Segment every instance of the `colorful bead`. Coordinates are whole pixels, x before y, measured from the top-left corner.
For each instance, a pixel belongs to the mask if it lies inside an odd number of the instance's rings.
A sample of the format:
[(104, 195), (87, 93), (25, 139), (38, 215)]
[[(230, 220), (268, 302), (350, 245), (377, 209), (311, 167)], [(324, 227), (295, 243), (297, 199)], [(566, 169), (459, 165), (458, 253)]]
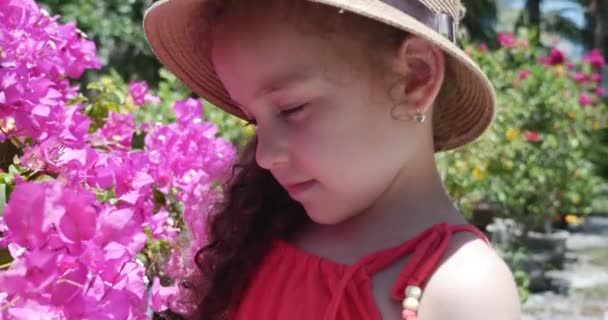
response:
[(410, 297), (418, 299), (421, 297), (422, 293), (422, 291), (420, 287), (414, 286), (407, 286), (405, 290), (405, 295), (408, 297)]
[(403, 309), (402, 314), (402, 316), (403, 320), (416, 320), (416, 312), (411, 310), (405, 309)]
[(403, 300), (403, 306), (406, 310), (407, 309), (414, 311), (417, 311), (418, 309), (419, 303), (418, 299), (410, 297), (408, 297)]

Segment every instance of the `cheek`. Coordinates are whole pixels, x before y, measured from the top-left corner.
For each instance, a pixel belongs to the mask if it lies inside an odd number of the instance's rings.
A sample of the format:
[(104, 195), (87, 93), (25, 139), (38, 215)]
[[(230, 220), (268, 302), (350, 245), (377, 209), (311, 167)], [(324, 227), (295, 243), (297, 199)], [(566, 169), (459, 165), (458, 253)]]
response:
[(293, 142), (294, 154), (298, 164), (311, 176), (321, 181), (329, 191), (340, 194), (362, 197), (364, 193), (374, 194), (381, 191), (390, 182), (402, 165), (400, 149), (396, 148), (394, 139), (389, 131), (385, 130), (385, 126), (374, 126), (362, 127), (362, 121), (354, 120), (349, 123), (336, 121), (329, 125), (318, 126), (300, 135), (294, 136)]

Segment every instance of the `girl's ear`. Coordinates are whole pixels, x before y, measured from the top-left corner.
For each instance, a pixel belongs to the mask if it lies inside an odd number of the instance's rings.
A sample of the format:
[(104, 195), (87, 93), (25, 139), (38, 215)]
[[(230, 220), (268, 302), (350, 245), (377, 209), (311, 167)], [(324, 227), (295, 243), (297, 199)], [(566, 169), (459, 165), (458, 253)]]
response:
[(427, 113), (435, 100), (443, 83), (444, 75), (445, 60), (443, 51), (429, 41), (417, 36), (413, 35), (405, 38), (398, 50), (396, 60), (399, 73), (404, 77), (405, 81), (403, 88), (403, 100), (407, 101), (407, 112), (413, 115), (418, 110), (423, 113)]

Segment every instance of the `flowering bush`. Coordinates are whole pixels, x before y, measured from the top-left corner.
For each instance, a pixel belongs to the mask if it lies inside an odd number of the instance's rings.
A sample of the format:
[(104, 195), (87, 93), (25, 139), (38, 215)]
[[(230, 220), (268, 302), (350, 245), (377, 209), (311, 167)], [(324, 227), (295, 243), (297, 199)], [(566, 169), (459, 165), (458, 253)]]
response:
[(501, 214), (515, 218), (528, 228), (549, 230), (552, 219), (557, 215), (573, 214), (582, 215), (590, 212), (592, 200), (599, 195), (601, 181), (588, 158), (594, 147), (594, 137), (606, 124), (607, 107), (603, 97), (605, 89), (600, 86), (601, 75), (600, 70), (605, 62), (597, 50), (590, 51), (581, 61), (570, 61), (558, 48), (546, 49), (529, 47), (526, 39), (516, 39), (512, 34), (499, 34), (499, 41), (502, 47), (495, 51), (489, 51), (486, 46), (467, 45), (466, 50), (481, 66), (497, 89), (498, 112), (496, 121), (486, 134), (476, 142), (460, 150), (448, 152), (442, 160), (446, 163), (448, 184), (454, 188), (454, 192), (463, 194), (472, 193), (469, 197), (477, 201), (481, 199), (497, 204)]
[[(0, 285), (0, 319), (138, 319), (149, 318), (152, 310), (159, 312), (170, 307), (174, 311), (188, 313), (193, 305), (186, 303), (188, 292), (178, 286), (179, 280), (191, 276), (196, 269), (192, 256), (205, 243), (204, 221), (216, 202), (220, 201), (220, 186), (227, 179), (236, 150), (226, 139), (218, 138), (218, 127), (203, 120), (203, 105), (200, 100), (186, 98), (175, 101), (165, 101), (149, 92), (146, 83), (134, 81), (127, 86), (106, 77), (88, 87), (96, 93), (93, 100), (84, 96), (69, 81), (81, 76), (85, 70), (101, 68), (95, 53), (95, 45), (80, 34), (73, 24), (60, 24), (32, 1), (0, 0), (0, 150), (4, 151), (0, 163), (0, 249)], [(152, 120), (149, 115), (165, 104), (171, 105), (172, 121), (163, 123)]]

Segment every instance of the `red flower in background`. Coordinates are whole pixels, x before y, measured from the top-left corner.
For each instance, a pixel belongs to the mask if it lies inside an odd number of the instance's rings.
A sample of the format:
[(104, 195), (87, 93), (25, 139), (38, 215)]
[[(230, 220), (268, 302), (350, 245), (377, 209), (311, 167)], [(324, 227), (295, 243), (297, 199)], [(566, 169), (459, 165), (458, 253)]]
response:
[(582, 61), (588, 63), (594, 67), (598, 69), (602, 68), (605, 63), (605, 59), (604, 58), (598, 49), (593, 49), (582, 58)]
[(513, 34), (507, 32), (503, 32), (498, 34), (498, 40), (501, 46), (504, 47), (508, 48), (512, 48), (516, 47), (517, 43), (517, 41)]
[(576, 82), (580, 84), (581, 84), (587, 81), (587, 76), (585, 74), (578, 72), (572, 76), (572, 79)]
[(587, 94), (586, 93), (582, 93), (579, 97), (579, 103), (581, 107), (585, 107), (593, 104), (594, 102), (592, 98)]
[(552, 48), (549, 55), (550, 56), (542, 57), (539, 60), (540, 63), (548, 65), (555, 65), (564, 64), (565, 62), (565, 57), (564, 53), (560, 49), (554, 48)]
[(524, 136), (527, 141), (532, 142), (537, 142), (541, 140), (540, 134), (536, 131), (525, 130), (523, 133)]

